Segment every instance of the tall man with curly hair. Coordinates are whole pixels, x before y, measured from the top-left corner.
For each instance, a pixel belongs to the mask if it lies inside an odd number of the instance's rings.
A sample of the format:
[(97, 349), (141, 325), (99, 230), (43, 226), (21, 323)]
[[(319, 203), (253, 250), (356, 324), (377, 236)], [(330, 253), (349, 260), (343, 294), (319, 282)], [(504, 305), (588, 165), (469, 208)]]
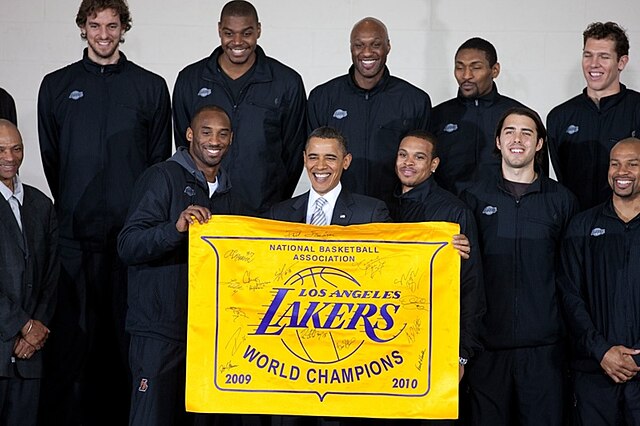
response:
[(126, 0), (82, 0), (76, 18), (81, 37), (88, 42), (81, 60), (47, 75), (41, 84), (38, 101), (39, 140), (44, 171), (53, 197), (60, 224), (60, 246), (61, 266), (58, 306), (51, 328), (59, 331), (52, 335), (48, 347), (41, 412), (46, 414), (43, 420), (65, 425), (90, 424), (127, 424), (130, 389), (127, 364), (128, 339), (124, 330), (126, 303), (126, 269), (117, 256), (116, 238), (123, 225), (132, 190), (137, 177), (150, 166), (167, 158), (171, 151), (171, 122), (169, 93), (164, 79), (131, 62), (119, 49), (125, 34), (131, 27), (131, 17)]

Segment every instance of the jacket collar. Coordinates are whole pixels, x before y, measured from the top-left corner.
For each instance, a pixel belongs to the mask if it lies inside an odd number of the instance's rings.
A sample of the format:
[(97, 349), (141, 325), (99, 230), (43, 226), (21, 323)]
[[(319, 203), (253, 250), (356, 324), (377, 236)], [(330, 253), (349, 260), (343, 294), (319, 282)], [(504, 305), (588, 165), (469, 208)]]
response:
[[(203, 172), (197, 169), (195, 164), (189, 152), (187, 147), (179, 147), (173, 156), (166, 161), (171, 161), (176, 162), (182, 166), (187, 172), (195, 178), (196, 182), (208, 192), (208, 185)], [(216, 177), (218, 183), (218, 187), (215, 193), (227, 193), (231, 188), (231, 182), (228, 175), (221, 166)]]
[[(603, 203), (602, 208), (602, 214), (620, 222), (624, 223), (615, 211), (613, 204), (613, 197), (610, 197), (607, 201)], [(640, 222), (640, 213), (632, 219), (626, 223), (628, 225)]]
[[(544, 177), (544, 173), (536, 164), (535, 171), (538, 176), (529, 186), (523, 196), (532, 193), (541, 192), (542, 186), (542, 182)], [(505, 180), (500, 169), (499, 173), (496, 173), (493, 178), (495, 179), (497, 187), (502, 191), (508, 194), (510, 193), (506, 190)]]
[(425, 201), (432, 192), (437, 185), (434, 178), (431, 175), (430, 177), (409, 191), (401, 194), (401, 185), (399, 185), (393, 195), (401, 201)]
[(368, 90), (360, 88), (355, 82), (354, 74), (355, 72), (355, 68), (352, 64), (348, 72), (348, 77), (347, 81), (349, 86), (353, 91), (362, 95), (374, 95), (380, 92), (384, 91), (387, 85), (390, 80), (390, 73), (388, 68), (385, 64), (385, 66), (382, 77), (378, 83), (372, 89)]
[[(255, 49), (256, 55), (256, 61), (254, 70), (250, 82), (254, 83), (255, 82), (271, 82), (273, 78), (272, 72), (266, 61), (267, 57), (262, 48), (258, 44)], [(218, 46), (211, 54), (206, 62), (202, 77), (206, 80), (213, 81), (222, 81), (222, 70), (218, 64), (218, 58), (223, 52), (222, 46)]]
[(583, 88), (582, 96), (592, 110), (603, 112), (613, 108), (623, 100), (626, 96), (627, 89), (624, 84), (620, 83), (620, 92), (612, 95), (600, 98), (599, 105), (598, 105), (588, 96), (587, 92), (587, 88)]
[(82, 64), (86, 70), (90, 72), (95, 74), (106, 75), (121, 72), (128, 61), (126, 55), (121, 51), (119, 52), (120, 58), (116, 64), (104, 65), (98, 64), (94, 62), (89, 58), (88, 53), (88, 48), (85, 48), (83, 52)]
[(495, 81), (492, 85), (492, 88), (490, 92), (480, 97), (476, 98), (470, 98), (464, 97), (458, 88), (457, 98), (460, 102), (466, 105), (475, 104), (481, 104), (486, 107), (488, 107), (496, 103), (500, 96), (496, 86)]

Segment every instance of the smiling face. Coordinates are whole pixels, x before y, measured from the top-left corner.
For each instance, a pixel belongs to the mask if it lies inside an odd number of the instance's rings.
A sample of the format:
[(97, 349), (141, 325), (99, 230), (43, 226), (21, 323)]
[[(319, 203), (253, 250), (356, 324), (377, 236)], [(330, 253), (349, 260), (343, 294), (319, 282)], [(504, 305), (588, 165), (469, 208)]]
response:
[(0, 181), (13, 191), (13, 180), (18, 171), (23, 159), (23, 144), (20, 134), (15, 126), (6, 120), (0, 120)]
[(257, 42), (261, 32), (261, 24), (252, 16), (224, 16), (217, 26), (223, 53), (219, 58), (220, 64), (226, 72), (227, 69), (240, 68), (246, 71), (255, 63)]
[(91, 16), (87, 17), (86, 24), (80, 27), (82, 32), (86, 34), (86, 38), (88, 45), (88, 56), (94, 62), (101, 65), (106, 65), (118, 63), (119, 58), (119, 44), (125, 32), (117, 12), (114, 9), (108, 8), (97, 12)]
[(615, 94), (620, 91), (620, 74), (628, 61), (628, 56), (624, 55), (618, 58), (615, 41), (607, 38), (602, 39), (588, 38), (583, 49), (582, 62), (583, 73), (587, 86), (587, 92), (590, 97), (598, 100), (603, 97)]
[(503, 169), (506, 167), (513, 170), (518, 169), (529, 169), (533, 170), (536, 152), (542, 149), (544, 141), (538, 137), (535, 121), (528, 116), (516, 114), (511, 114), (505, 118), (501, 129), (500, 134), (496, 139), (496, 146), (501, 152)]
[(395, 171), (402, 185), (402, 192), (405, 193), (428, 179), (435, 171), (439, 163), (439, 158), (433, 156), (433, 147), (432, 143), (424, 139), (413, 136), (406, 136), (400, 143), (396, 159)]
[(187, 130), (186, 137), (189, 142), (189, 152), (194, 161), (197, 168), (203, 172), (209, 182), (214, 182), (221, 161), (232, 142), (232, 137), (231, 124), (227, 115), (221, 111), (205, 109), (199, 112), (194, 118), (191, 125)]
[(610, 160), (608, 172), (608, 182), (614, 193), (614, 198), (629, 200), (636, 200), (640, 198), (640, 141), (635, 140), (633, 141), (622, 141), (616, 144), (612, 149), (610, 153)]
[(372, 18), (366, 18), (355, 25), (351, 33), (350, 44), (355, 79), (358, 86), (364, 89), (370, 89), (374, 87), (383, 76), (387, 57), (391, 48), (388, 38), (387, 30), (382, 23)]
[(352, 158), (350, 154), (344, 152), (338, 140), (326, 138), (311, 137), (307, 143), (304, 153), (304, 165), (308, 175), (311, 185), (315, 192), (320, 195), (324, 195), (336, 187), (340, 181), (343, 171), (349, 167)]
[(460, 91), (465, 98), (475, 98), (483, 96), (490, 92), (493, 86), (493, 80), (498, 76), (500, 69), (499, 62), (490, 67), (486, 52), (476, 49), (462, 49), (456, 54), (455, 63), (454, 75), (459, 85)]

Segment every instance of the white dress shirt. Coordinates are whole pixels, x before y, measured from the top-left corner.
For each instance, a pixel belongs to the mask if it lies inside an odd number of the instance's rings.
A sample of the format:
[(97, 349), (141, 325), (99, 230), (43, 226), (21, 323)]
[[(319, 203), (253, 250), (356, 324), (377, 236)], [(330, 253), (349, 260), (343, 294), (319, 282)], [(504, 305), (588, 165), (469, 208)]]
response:
[(321, 197), (325, 199), (328, 202), (324, 205), (323, 210), (328, 221), (328, 224), (331, 224), (332, 217), (336, 202), (339, 195), (342, 187), (340, 181), (337, 186), (327, 193), (321, 196), (311, 188), (309, 192), (309, 197), (307, 206), (306, 221), (307, 224), (310, 224), (315, 208), (315, 203), (317, 199)]

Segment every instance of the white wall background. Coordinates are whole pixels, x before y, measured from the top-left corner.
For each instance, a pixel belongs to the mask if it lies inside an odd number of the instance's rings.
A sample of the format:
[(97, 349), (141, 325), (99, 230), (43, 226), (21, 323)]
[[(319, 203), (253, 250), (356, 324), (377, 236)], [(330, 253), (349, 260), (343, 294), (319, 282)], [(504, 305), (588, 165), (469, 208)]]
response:
[[(366, 16), (374, 16), (386, 22), (393, 47), (387, 63), (392, 73), (411, 82), (430, 93), (434, 105), (455, 96), (457, 87), (453, 74), (453, 54), (462, 41), (474, 36), (486, 38), (496, 46), (502, 70), (497, 82), (500, 91), (537, 110), (544, 119), (551, 108), (580, 92), (584, 85), (580, 64), (583, 30), (590, 22), (613, 20), (626, 28), (630, 39), (630, 61), (622, 75), (622, 80), (629, 88), (640, 89), (640, 0), (539, 0), (526, 2), (511, 0), (321, 0), (253, 0), (262, 23), (262, 38), (258, 41), (268, 54), (296, 69), (303, 77), (307, 91), (335, 76), (345, 73), (350, 64), (349, 35), (353, 23)], [(26, 145), (25, 159), (21, 171), (22, 179), (48, 193), (38, 150), (36, 106), (39, 85), (45, 74), (79, 59), (85, 44), (80, 38), (74, 19), (81, 0), (0, 0), (0, 85), (13, 95), (17, 105), (19, 126)], [(224, 0), (128, 0), (134, 21), (121, 48), (131, 60), (163, 76), (172, 90), (178, 71), (188, 64), (208, 55), (219, 42), (216, 26)]]

